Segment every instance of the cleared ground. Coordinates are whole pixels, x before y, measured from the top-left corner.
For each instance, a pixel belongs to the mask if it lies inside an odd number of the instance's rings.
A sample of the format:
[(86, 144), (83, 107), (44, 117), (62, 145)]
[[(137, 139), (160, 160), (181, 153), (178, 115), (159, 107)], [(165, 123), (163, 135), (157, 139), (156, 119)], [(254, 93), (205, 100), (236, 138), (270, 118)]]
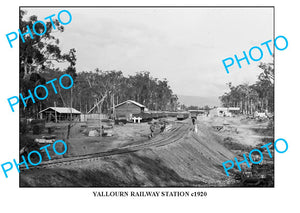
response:
[(67, 155), (61, 159), (55, 159), (47, 162), (45, 160), (41, 166), (23, 170), (20, 174), (20, 186), (95, 186), (99, 187), (114, 186), (189, 186), (193, 187), (202, 186), (232, 186), (239, 185), (241, 181), (234, 175), (227, 177), (221, 164), (262, 143), (264, 132), (258, 132), (254, 129), (265, 129), (268, 122), (258, 123), (253, 120), (242, 119), (241, 117), (230, 118), (210, 117), (198, 117), (197, 123), (198, 131), (195, 133), (190, 119), (180, 122), (170, 119), (169, 122), (172, 126), (169, 131), (158, 134), (149, 141), (148, 136), (150, 132), (148, 123), (138, 124), (127, 124), (123, 126), (114, 126), (114, 137), (87, 137), (82, 135), (79, 124), (72, 129), (71, 138), (67, 140), (69, 149)]

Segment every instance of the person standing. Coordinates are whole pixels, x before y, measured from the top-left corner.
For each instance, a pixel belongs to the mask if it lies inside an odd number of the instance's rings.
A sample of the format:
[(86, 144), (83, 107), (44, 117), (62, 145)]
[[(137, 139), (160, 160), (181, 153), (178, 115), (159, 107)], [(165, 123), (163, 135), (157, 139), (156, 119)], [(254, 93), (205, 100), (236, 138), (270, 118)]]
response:
[(196, 117), (192, 117), (193, 129), (193, 131), (197, 133), (197, 126), (196, 121)]
[(194, 127), (195, 125), (195, 119), (196, 121), (195, 117), (192, 117), (192, 122)]
[(153, 122), (150, 126), (150, 132), (151, 130), (150, 137), (151, 139), (154, 135), (155, 125)]
[(164, 132), (164, 131), (166, 127), (166, 123), (164, 121), (160, 128), (160, 132)]

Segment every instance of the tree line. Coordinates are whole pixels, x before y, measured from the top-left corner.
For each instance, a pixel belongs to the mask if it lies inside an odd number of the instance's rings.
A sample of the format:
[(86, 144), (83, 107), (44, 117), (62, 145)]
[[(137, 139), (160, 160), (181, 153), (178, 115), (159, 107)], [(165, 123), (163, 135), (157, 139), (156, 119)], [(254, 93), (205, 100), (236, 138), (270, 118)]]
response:
[[(33, 116), (43, 109), (55, 105), (58, 107), (72, 107), (84, 113), (91, 111), (91, 113), (99, 113), (100, 108), (94, 107), (104, 96), (101, 112), (110, 114), (112, 111), (112, 107), (126, 100), (133, 100), (145, 105), (148, 109), (158, 111), (168, 110), (169, 111), (175, 111), (178, 105), (177, 101), (178, 99), (171, 89), (166, 79), (160, 80), (151, 76), (149, 72), (138, 72), (134, 75), (131, 75), (127, 77), (123, 75), (122, 71), (102, 71), (98, 69), (94, 71), (76, 73), (76, 75), (73, 74), (74, 84), (72, 88), (68, 90), (64, 90), (57, 86), (57, 95), (54, 91), (49, 90), (48, 96), (45, 100), (37, 101), (34, 105), (30, 100), (27, 107), (20, 106), (22, 111), (28, 116)], [(44, 84), (48, 81), (59, 77), (68, 71), (68, 70), (62, 72), (57, 69), (52, 69), (38, 73), (32, 73), (28, 81), (22, 83), (22, 88), (30, 89), (33, 90), (37, 82)], [(45, 94), (39, 94), (42, 98)], [(65, 85), (69, 85), (66, 81)], [(46, 85), (45, 86), (51, 87), (52, 86)]]
[(256, 111), (261, 112), (269, 111), (267, 112), (274, 112), (274, 63), (260, 63), (258, 67), (262, 69), (262, 73), (260, 73), (256, 82), (250, 85), (246, 83), (235, 86), (232, 85), (232, 83), (227, 83), (230, 91), (226, 93), (219, 97), (221, 102), (224, 107), (240, 107), (242, 114), (251, 114)]
[[(149, 72), (146, 71), (138, 72), (134, 75), (131, 75), (127, 77), (123, 75), (122, 71), (104, 71), (97, 69), (95, 71), (83, 72), (78, 73), (77, 80), (74, 90), (80, 97), (74, 102), (78, 109), (82, 109), (82, 111), (87, 111), (106, 94), (106, 97), (103, 102), (103, 112), (110, 113), (110, 110), (113, 106), (118, 104), (127, 100), (134, 100), (144, 105), (151, 110), (175, 110), (177, 105), (177, 97), (171, 89), (166, 79), (160, 80), (151, 76)], [(91, 94), (88, 96), (85, 94)]]
[[(24, 97), (30, 96), (28, 90), (32, 91), (38, 85), (45, 85), (46, 82), (55, 78), (59, 79), (61, 75), (66, 73), (72, 76), (74, 83), (73, 87), (69, 90), (64, 90), (58, 87), (57, 94), (50, 90), (48, 96), (45, 100), (36, 100), (34, 104), (30, 99), (26, 100), (27, 108), (20, 104), (20, 116), (27, 116), (36, 117), (38, 112), (50, 106), (71, 107), (75, 108), (83, 112), (88, 112), (98, 102), (104, 97), (101, 112), (106, 113), (110, 113), (113, 106), (129, 99), (136, 101), (144, 105), (151, 110), (176, 110), (178, 103), (178, 99), (171, 89), (166, 79), (160, 79), (152, 77), (149, 72), (143, 71), (127, 77), (123, 75), (122, 71), (104, 71), (97, 69), (92, 71), (76, 72), (76, 51), (74, 47), (67, 52), (62, 54), (59, 44), (59, 40), (53, 34), (51, 22), (46, 22), (47, 29), (46, 33), (41, 36), (34, 36), (33, 40), (28, 33), (24, 38), (25, 42), (19, 39), (20, 49), (20, 73), (19, 77), (20, 91)], [(27, 32), (27, 24), (31, 29), (33, 25), (38, 19), (38, 16), (33, 15), (25, 19), (26, 11), (20, 10), (19, 27), (22, 32)], [(58, 20), (53, 20), (54, 24), (58, 32), (62, 33), (65, 27), (61, 25)], [(54, 67), (61, 62), (69, 66), (63, 71)], [(40, 22), (35, 25), (36, 32), (40, 32), (45, 29)], [(45, 92), (39, 90), (38, 95), (43, 98)], [(95, 107), (93, 111), (99, 112), (99, 108)]]

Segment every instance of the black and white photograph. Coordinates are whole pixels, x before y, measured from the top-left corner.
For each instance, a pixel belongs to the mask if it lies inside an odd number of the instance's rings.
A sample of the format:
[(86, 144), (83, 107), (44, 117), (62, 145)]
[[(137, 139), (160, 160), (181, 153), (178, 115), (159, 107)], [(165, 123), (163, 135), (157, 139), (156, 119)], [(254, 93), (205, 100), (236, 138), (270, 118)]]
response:
[[(19, 35), (19, 96), (9, 100), (11, 110), (19, 110), (19, 162), (27, 162), (20, 165), (19, 184), (20, 188), (33, 187), (179, 187), (211, 188), (240, 187), (274, 187), (274, 161), (278, 155), (274, 148), (274, 79), (274, 31), (274, 7), (58, 7), (41, 7), (19, 6), (19, 30), (24, 33)], [(277, 37), (278, 49), (283, 49), (285, 37)], [(10, 45), (15, 46), (12, 33)]]
[(41, 212), (45, 213), (64, 212), (154, 213), (211, 212), (297, 212), (299, 184), (298, 158), (300, 149), (298, 123), (300, 116), (296, 107), (300, 105), (298, 96), (300, 75), (298, 61), (300, 47), (298, 21), (300, 17), (298, 4), (294, 1), (262, 0), (257, 1), (219, 0), (150, 0), (139, 1), (133, 0), (68, 1), (62, 0), (43, 1), (31, 0), (3, 2), (0, 15), (0, 53), (1, 65), (0, 92), (1, 132), (0, 155), (0, 198), (2, 205), (1, 212)]

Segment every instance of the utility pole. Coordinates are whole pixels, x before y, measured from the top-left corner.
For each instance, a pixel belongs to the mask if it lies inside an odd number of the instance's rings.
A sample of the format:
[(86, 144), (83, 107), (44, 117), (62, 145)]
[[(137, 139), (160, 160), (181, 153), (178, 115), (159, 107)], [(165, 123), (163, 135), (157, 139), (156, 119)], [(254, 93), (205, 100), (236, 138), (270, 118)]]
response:
[(71, 111), (70, 118), (72, 122), (72, 94), (73, 88), (72, 86), (70, 91), (71, 95), (71, 99), (70, 103)]
[(113, 112), (113, 120), (115, 120), (115, 108), (114, 99), (114, 95), (113, 93), (112, 98)]
[(102, 103), (104, 102), (101, 102), (99, 106), (99, 110), (100, 108), (99, 113), (99, 120), (100, 132), (99, 130), (100, 134), (99, 136), (102, 137), (102, 130), (101, 119), (101, 115)]
[(102, 105), (104, 101), (104, 100), (107, 96), (107, 92), (101, 99), (99, 102), (97, 99), (95, 105), (86, 113), (88, 114), (94, 109), (97, 107), (99, 115), (99, 119), (100, 137), (102, 136), (102, 130), (101, 117)]
[(56, 106), (56, 102), (54, 100), (54, 104), (55, 116), (55, 123), (57, 123), (57, 115)]

